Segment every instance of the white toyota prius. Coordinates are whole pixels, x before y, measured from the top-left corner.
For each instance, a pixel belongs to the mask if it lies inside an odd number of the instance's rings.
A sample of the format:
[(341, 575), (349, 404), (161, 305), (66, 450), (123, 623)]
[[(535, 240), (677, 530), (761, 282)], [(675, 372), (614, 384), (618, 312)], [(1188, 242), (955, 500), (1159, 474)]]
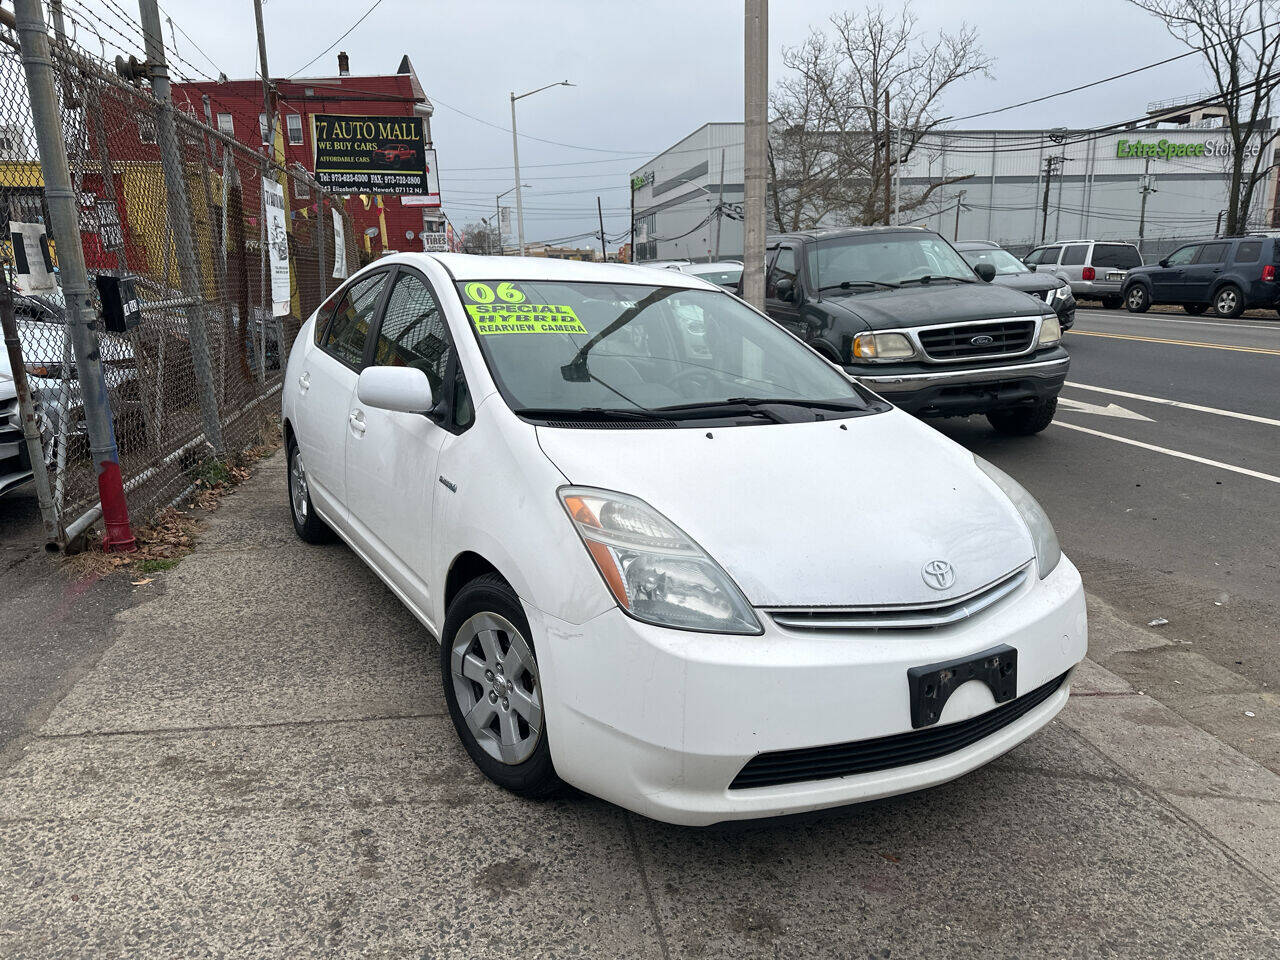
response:
[(466, 751), (489, 779), (524, 796), (547, 796), (563, 781), (655, 819), (694, 825), (796, 812), (898, 794), (947, 781), (990, 761), (1044, 726), (1066, 703), (1072, 670), (1086, 653), (1087, 626), (1082, 582), (1038, 504), (1016, 481), (869, 391), (722, 288), (682, 272), (540, 259), (404, 254), (382, 259), (349, 279), (304, 325), (288, 361), (283, 397), (290, 508), (298, 534), (309, 543), (339, 535), (440, 641), (440, 671), (450, 714)]

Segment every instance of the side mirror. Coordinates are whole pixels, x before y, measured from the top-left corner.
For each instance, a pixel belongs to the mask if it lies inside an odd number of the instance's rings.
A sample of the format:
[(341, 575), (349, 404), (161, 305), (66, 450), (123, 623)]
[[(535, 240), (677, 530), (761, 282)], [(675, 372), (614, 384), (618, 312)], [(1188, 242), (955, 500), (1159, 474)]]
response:
[(414, 367), (369, 366), (360, 373), (357, 385), (357, 394), (359, 401), (371, 407), (407, 413), (428, 413), (434, 407), (430, 383), (425, 372)]
[(979, 278), (988, 283), (992, 282), (996, 275), (996, 269), (991, 263), (981, 262), (973, 267), (974, 272)]
[(1169, 265), (1168, 259), (1164, 258), (1159, 261), (1158, 265), (1163, 268), (1167, 268)]
[(777, 298), (784, 301), (791, 301), (795, 292), (794, 281), (790, 278), (785, 277), (778, 280), (775, 286), (775, 290)]

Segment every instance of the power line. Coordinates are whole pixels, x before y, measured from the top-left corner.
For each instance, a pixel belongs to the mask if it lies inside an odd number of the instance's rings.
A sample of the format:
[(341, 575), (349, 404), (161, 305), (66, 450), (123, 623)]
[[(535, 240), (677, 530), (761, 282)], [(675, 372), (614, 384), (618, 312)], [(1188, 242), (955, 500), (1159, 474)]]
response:
[(381, 4), (383, 0), (374, 0), (371, 6), (341, 35), (327, 47), (305, 64), (289, 75), (290, 80), (306, 69), (330, 51), (351, 33)]

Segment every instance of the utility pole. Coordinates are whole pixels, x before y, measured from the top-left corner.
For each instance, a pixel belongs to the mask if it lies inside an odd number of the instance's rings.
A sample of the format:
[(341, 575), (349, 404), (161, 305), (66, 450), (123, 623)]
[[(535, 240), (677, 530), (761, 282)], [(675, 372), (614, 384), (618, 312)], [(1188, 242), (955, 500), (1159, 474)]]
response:
[(961, 190), (958, 195), (956, 204), (955, 223), (953, 233), (953, 241), (958, 241), (958, 234), (960, 222), (960, 216), (964, 197), (967, 191)]
[(32, 117), (41, 163), (50, 226), (54, 238), (61, 241), (58, 256), (66, 325), (75, 359), (90, 450), (96, 472), (105, 531), (103, 546), (106, 550), (131, 551), (137, 548), (130, 527), (110, 404), (99, 351), (93, 302), (79, 231), (78, 197), (72, 183), (54, 84), (54, 70), (41, 0), (15, 0), (15, 19), (31, 103)]
[(1064, 180), (1064, 171), (1066, 159), (1064, 155), (1059, 157), (1058, 183), (1056, 203), (1055, 228), (1055, 243), (1061, 238), (1061, 230), (1062, 196)]
[(254, 0), (257, 40), (263, 91), (264, 111), (266, 119), (266, 134), (272, 155), (274, 160), (275, 126), (275, 111), (274, 94), (270, 83), (262, 13), (262, 0)]
[(1142, 254), (1143, 243), (1145, 228), (1145, 218), (1148, 195), (1155, 192), (1154, 179), (1149, 173), (1150, 159), (1149, 157), (1144, 160), (1144, 173), (1140, 181), (1139, 190), (1141, 195), (1140, 210), (1140, 219), (1138, 231), (1138, 251)]
[(181, 149), (177, 138), (157, 0), (140, 0), (139, 6), (151, 92), (157, 101), (156, 114), (157, 139), (167, 195), (167, 215), (173, 233), (184, 299), (198, 306), (189, 307), (187, 329), (206, 439), (219, 459), (225, 454), (208, 344), (199, 269), (191, 234), (191, 217), (184, 176)]
[(603, 221), (601, 198), (598, 194), (597, 199), (597, 203), (602, 251), (602, 262), (607, 262), (607, 257), (606, 240)]
[(516, 117), (516, 97), (513, 91), (510, 91), (510, 101), (512, 125), (513, 163), (514, 170), (517, 222), (518, 252), (520, 256), (525, 256), (525, 246), (521, 182), (518, 153), (518, 141)]
[(1045, 243), (1047, 228), (1047, 216), (1050, 188), (1055, 166), (1064, 158), (1060, 156), (1050, 156), (1045, 158), (1045, 178), (1041, 209), (1041, 230), (1040, 243)]
[(716, 223), (714, 250), (714, 260), (719, 261), (720, 255), (721, 227), (724, 213), (723, 202), (725, 170), (725, 149), (721, 148), (720, 169), (716, 213), (717, 218)]
[(768, 43), (768, 0), (745, 0), (744, 41), (744, 263), (742, 290), (745, 301), (758, 309), (763, 309), (766, 226), (765, 217), (765, 195), (767, 139)]

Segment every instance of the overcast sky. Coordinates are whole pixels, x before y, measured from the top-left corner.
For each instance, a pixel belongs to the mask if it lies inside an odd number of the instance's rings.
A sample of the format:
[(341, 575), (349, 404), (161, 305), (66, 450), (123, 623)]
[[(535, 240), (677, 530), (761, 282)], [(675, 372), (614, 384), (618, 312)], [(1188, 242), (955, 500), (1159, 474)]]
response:
[[(597, 191), (604, 200), (606, 232), (617, 235), (628, 227), (628, 172), (705, 122), (742, 120), (743, 0), (383, 0), (361, 25), (302, 75), (335, 74), (338, 48), (349, 52), (353, 74), (392, 72), (407, 52), (436, 111), (433, 126), (447, 214), (459, 226), (492, 212), (494, 195), (512, 185), (509, 95), (565, 78), (578, 86), (553, 88), (518, 103), (520, 133), (576, 146), (556, 146), (521, 137), (520, 155), (526, 190), (526, 238), (551, 239), (595, 229)], [(959, 117), (1098, 79), (1184, 51), (1154, 19), (1120, 0), (918, 0), (912, 5), (925, 35), (971, 23), (978, 29), (984, 51), (994, 59), (991, 79), (970, 79), (947, 93), (941, 113)], [(976, 122), (1001, 127), (1095, 126), (1139, 115), (1149, 101), (1204, 90), (1206, 80), (1195, 57), (1103, 86)], [(264, 16), (271, 73), (288, 76), (330, 45), (374, 0), (266, 0)], [(162, 6), (215, 64), (233, 78), (254, 76), (256, 63), (252, 0), (162, 0)], [(835, 10), (862, 8), (833, 0), (773, 0), (770, 20), (771, 80), (781, 74), (780, 48), (798, 43)], [(110, 3), (137, 17), (132, 0), (66, 0), (68, 7), (98, 11), (105, 26), (120, 26)], [(216, 76), (208, 62), (180, 32), (176, 47), (180, 56)]]

